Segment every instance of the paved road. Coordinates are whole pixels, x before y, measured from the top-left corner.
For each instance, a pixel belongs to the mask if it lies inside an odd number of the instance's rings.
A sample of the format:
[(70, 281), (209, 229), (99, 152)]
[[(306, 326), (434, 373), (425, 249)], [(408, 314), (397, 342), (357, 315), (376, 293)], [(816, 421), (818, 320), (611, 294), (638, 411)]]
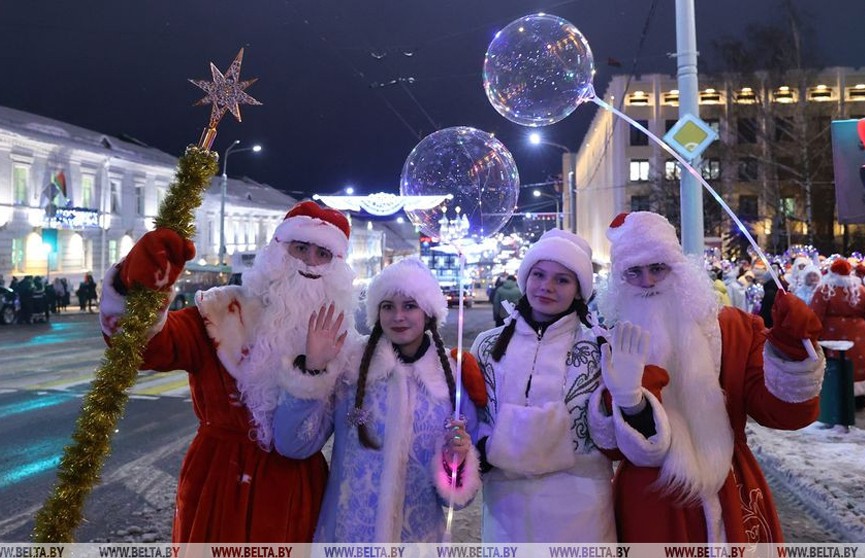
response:
[[(0, 454), (0, 541), (25, 541), (31, 532), (33, 515), (50, 493), (55, 477), (55, 468), (78, 415), (81, 400), (105, 350), (95, 315), (74, 313), (56, 318), (49, 324), (0, 327), (0, 435), (3, 450)], [(173, 496), (182, 457), (197, 426), (188, 397), (185, 371), (163, 374), (141, 373), (113, 442), (113, 452), (103, 470), (102, 483), (94, 490), (85, 510), (87, 520), (77, 534), (77, 540), (166, 541), (170, 536)], [(791, 542), (837, 541), (841, 538), (809, 514), (794, 495), (777, 485), (771, 479), (785, 533)], [(480, 526), (479, 501), (457, 516), (454, 541), (465, 542), (478, 541)], [(491, 326), (490, 305), (480, 304), (465, 312), (463, 339), (468, 346), (479, 332)], [(456, 346), (456, 309), (442, 332), (448, 346)]]

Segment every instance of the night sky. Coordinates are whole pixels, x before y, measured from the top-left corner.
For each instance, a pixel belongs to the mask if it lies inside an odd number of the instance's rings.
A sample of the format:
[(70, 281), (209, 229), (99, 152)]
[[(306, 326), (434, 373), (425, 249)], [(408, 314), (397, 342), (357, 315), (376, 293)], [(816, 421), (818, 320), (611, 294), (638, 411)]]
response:
[[(636, 61), (636, 73), (675, 72), (675, 61), (666, 55), (675, 50), (675, 0), (389, 0), (300, 0), (172, 0), (120, 1), (0, 0), (0, 105), (39, 114), (117, 136), (127, 135), (178, 157), (188, 143), (196, 143), (210, 109), (191, 105), (204, 94), (186, 79), (210, 79), (209, 61), (225, 71), (240, 47), (246, 47), (241, 78), (260, 78), (248, 91), (265, 106), (242, 108), (242, 125), (226, 114), (213, 147), (221, 153), (236, 138), (244, 145), (263, 144), (264, 152), (231, 154), (229, 175), (247, 176), (289, 192), (334, 193), (351, 184), (360, 192), (397, 191), (404, 159), (421, 138), (437, 129), (464, 124), (494, 133), (515, 156), (523, 183), (541, 182), (560, 171), (560, 150), (527, 144), (528, 129), (509, 122), (492, 109), (481, 86), (484, 53), (495, 32), (520, 16), (542, 11), (568, 19), (582, 31), (593, 49), (597, 71), (594, 84), (601, 95), (613, 73), (630, 73)], [(810, 29), (805, 35), (807, 55), (819, 65), (865, 67), (865, 0), (791, 0)], [(783, 23), (779, 0), (696, 0), (700, 71), (711, 71), (716, 60), (711, 41), (724, 36), (740, 36), (749, 24)], [(596, 108), (587, 104), (559, 124), (539, 130), (550, 140), (577, 148)], [(622, 67), (609, 66), (609, 59), (620, 61)]]

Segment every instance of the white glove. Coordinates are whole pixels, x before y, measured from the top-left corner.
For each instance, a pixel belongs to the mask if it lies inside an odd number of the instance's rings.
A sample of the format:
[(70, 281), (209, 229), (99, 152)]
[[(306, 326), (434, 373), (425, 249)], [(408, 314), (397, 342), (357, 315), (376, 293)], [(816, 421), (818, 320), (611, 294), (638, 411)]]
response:
[(633, 407), (639, 404), (642, 399), (642, 377), (647, 358), (650, 338), (649, 332), (637, 325), (625, 321), (617, 324), (614, 329), (611, 344), (605, 344), (602, 349), (601, 369), (604, 382), (613, 399), (614, 404), (624, 408)]

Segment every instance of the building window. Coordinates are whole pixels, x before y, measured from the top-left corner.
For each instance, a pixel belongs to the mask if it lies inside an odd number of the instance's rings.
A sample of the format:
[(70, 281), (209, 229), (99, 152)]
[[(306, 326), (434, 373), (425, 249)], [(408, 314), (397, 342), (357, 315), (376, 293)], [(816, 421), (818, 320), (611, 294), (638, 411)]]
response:
[(859, 83), (854, 86), (847, 88), (846, 93), (846, 97), (848, 101), (865, 101), (865, 83)]
[(713, 105), (721, 103), (721, 94), (716, 89), (712, 88), (707, 88), (699, 93), (699, 103), (702, 104)]
[(739, 216), (745, 219), (753, 221), (758, 218), (758, 196), (754, 195), (739, 195), (739, 203), (738, 212)]
[(13, 168), (13, 204), (18, 205), (28, 205), (28, 193), (29, 171), (29, 167), (15, 164)]
[(662, 104), (672, 106), (679, 106), (679, 90), (674, 89), (669, 91), (662, 94)]
[(737, 121), (737, 126), (738, 142), (744, 144), (751, 144), (756, 143), (757, 137), (757, 124), (755, 118), (739, 118)]
[(121, 209), (121, 202), (120, 183), (111, 179), (110, 184), (110, 212), (113, 214), (119, 214)]
[(792, 141), (794, 128), (793, 118), (787, 117), (775, 117), (774, 120), (775, 129), (774, 138), (776, 142), (787, 142)]
[(834, 90), (824, 84), (821, 84), (808, 89), (808, 100), (818, 102), (832, 101), (836, 99)]
[(677, 123), (677, 120), (673, 119), (666, 119), (665, 122), (665, 134), (670, 131), (673, 126)]
[(752, 157), (747, 157), (739, 160), (738, 165), (738, 176), (740, 181), (753, 181), (758, 179), (758, 164), (756, 159)]
[(23, 272), (25, 267), (25, 240), (21, 238), (12, 238), (12, 267), (14, 271)]
[(634, 212), (637, 211), (650, 211), (650, 203), (648, 195), (633, 195), (630, 199), (630, 211)]
[(793, 197), (785, 197), (781, 199), (781, 210), (786, 217), (792, 217), (796, 215), (796, 199)]
[(108, 245), (108, 263), (112, 264), (118, 261), (118, 240), (109, 240)]
[(734, 93), (735, 101), (738, 104), (756, 104), (756, 94), (751, 87), (744, 87)]
[[(648, 146), (648, 136), (642, 131), (633, 126), (629, 127), (630, 133), (630, 146)], [(634, 120), (644, 128), (648, 129), (648, 120)]]
[(630, 161), (630, 170), (629, 177), (631, 182), (644, 182), (649, 180), (649, 161), (644, 159), (635, 159)]
[(707, 118), (702, 120), (720, 137), (720, 123), (719, 119), (715, 118)]
[(676, 180), (680, 180), (681, 176), (681, 168), (677, 161), (673, 159), (669, 159), (665, 161), (665, 169), (664, 176), (665, 180), (671, 181)]
[(772, 100), (777, 103), (788, 104), (795, 103), (798, 99), (798, 92), (788, 86), (780, 86), (772, 92)]
[(145, 212), (145, 195), (146, 191), (144, 185), (140, 185), (135, 187), (136, 199), (136, 214), (139, 216), (144, 216)]
[(83, 208), (93, 208), (93, 203), (95, 184), (95, 177), (92, 175), (82, 175), (81, 180), (81, 186), (82, 196), (81, 203)]
[(721, 171), (721, 164), (719, 159), (706, 159), (701, 164), (701, 175), (706, 180), (716, 180), (720, 179)]
[(633, 106), (646, 106), (650, 104), (650, 98), (648, 94), (644, 91), (637, 90), (627, 96), (627, 104)]

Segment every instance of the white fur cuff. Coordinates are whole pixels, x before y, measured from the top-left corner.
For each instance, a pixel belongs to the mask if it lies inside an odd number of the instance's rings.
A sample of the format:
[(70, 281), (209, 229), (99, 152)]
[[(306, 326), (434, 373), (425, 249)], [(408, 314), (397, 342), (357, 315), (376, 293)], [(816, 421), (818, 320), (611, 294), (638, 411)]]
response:
[[(119, 323), (126, 313), (126, 298), (114, 289), (113, 282), (118, 271), (118, 266), (112, 266), (107, 270), (103, 279), (102, 290), (99, 307), (100, 311), (100, 325), (103, 333), (110, 338), (119, 328)], [(151, 339), (162, 330), (166, 322), (168, 311), (166, 306), (161, 312), (157, 320), (148, 332), (147, 340)]]
[(593, 441), (598, 448), (608, 450), (612, 450), (617, 448), (615, 429), (612, 416), (606, 413), (606, 406), (603, 400), (603, 394), (605, 387), (602, 382), (598, 389), (595, 390), (590, 397), (588, 413), (588, 420), (590, 435)]
[(452, 479), (445, 469), (443, 463), (442, 443), (440, 443), (430, 465), (433, 481), (439, 496), (446, 502), (451, 502), (451, 497), (455, 508), (460, 509), (468, 505), (474, 498), (481, 486), (480, 461), (477, 450), (472, 444), (462, 466), (462, 470), (458, 475), (459, 486), (455, 487), (451, 486)]
[(821, 347), (817, 346), (818, 360), (807, 359), (800, 361), (792, 361), (784, 359), (768, 342), (764, 346), (764, 376), (765, 384), (769, 392), (780, 400), (790, 403), (799, 403), (807, 401), (819, 395), (822, 385), (825, 368), (825, 355)]
[(287, 357), (283, 358), (283, 370), (279, 377), (279, 386), (294, 397), (300, 399), (326, 401), (331, 397), (339, 374), (335, 363), (331, 363), (322, 373), (313, 376), (294, 366), (294, 362)]
[(659, 467), (663, 462), (669, 450), (671, 443), (671, 430), (667, 415), (661, 403), (651, 392), (643, 387), (643, 394), (647, 402), (651, 406), (656, 432), (653, 436), (647, 438), (628, 424), (625, 420), (621, 410), (618, 406), (613, 405), (613, 423), (615, 427), (616, 439), (620, 451), (635, 465), (642, 467)]

